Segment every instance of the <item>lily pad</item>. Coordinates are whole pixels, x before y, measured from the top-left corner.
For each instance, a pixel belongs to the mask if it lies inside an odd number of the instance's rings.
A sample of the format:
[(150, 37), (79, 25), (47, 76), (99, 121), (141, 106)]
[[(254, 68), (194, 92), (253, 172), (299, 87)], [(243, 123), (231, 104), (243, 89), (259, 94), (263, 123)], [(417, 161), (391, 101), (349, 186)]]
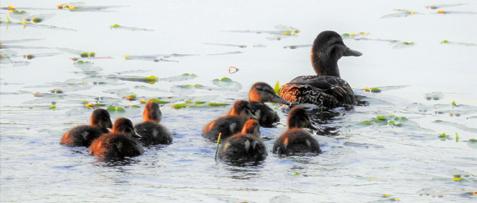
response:
[(221, 88), (233, 90), (240, 90), (241, 88), (241, 84), (227, 77), (223, 77), (221, 78), (215, 79), (211, 82), (215, 85)]
[(125, 112), (125, 109), (123, 108), (124, 107), (111, 105), (107, 107), (107, 110), (110, 112)]

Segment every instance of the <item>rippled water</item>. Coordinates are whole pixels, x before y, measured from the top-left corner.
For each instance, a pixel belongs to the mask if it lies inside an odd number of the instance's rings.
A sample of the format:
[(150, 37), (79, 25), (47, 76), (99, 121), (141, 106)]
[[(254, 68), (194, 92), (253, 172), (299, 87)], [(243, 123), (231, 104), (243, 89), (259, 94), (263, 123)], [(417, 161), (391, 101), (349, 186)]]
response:
[[(10, 46), (30, 46), (30, 48), (1, 49), (0, 53), (12, 56), (11, 61), (0, 63), (0, 202), (110, 201), (256, 202), (375, 202), (399, 200), (406, 202), (471, 202), (476, 200), (477, 184), (477, 143), (469, 141), (477, 138), (477, 72), (476, 65), (477, 47), (452, 44), (440, 44), (442, 40), (477, 43), (476, 14), (434, 14), (424, 6), (436, 2), (334, 1), (212, 1), (85, 1), (85, 5), (96, 6), (115, 5), (120, 6), (99, 11), (72, 12), (61, 10), (28, 10), (33, 14), (53, 14), (44, 24), (69, 28), (77, 31), (0, 25), (0, 40)], [(345, 39), (347, 45), (364, 53), (363, 57), (342, 59), (339, 63), (342, 77), (354, 87), (357, 94), (365, 96), (370, 105), (356, 108), (326, 125), (340, 127), (339, 136), (316, 135), (324, 152), (321, 156), (279, 158), (271, 153), (262, 165), (254, 167), (234, 167), (214, 162), (215, 146), (199, 136), (202, 126), (213, 118), (226, 112), (228, 107), (173, 109), (169, 103), (163, 106), (164, 124), (174, 132), (174, 143), (170, 146), (148, 148), (144, 155), (122, 163), (109, 164), (96, 161), (84, 148), (68, 148), (58, 144), (61, 134), (70, 127), (87, 122), (90, 111), (82, 105), (83, 100), (93, 101), (100, 95), (104, 103), (123, 106), (140, 105), (138, 101), (128, 101), (121, 98), (134, 92), (139, 97), (166, 97), (175, 103), (190, 99), (229, 103), (238, 98), (246, 98), (246, 92), (254, 81), (265, 81), (272, 85), (277, 81), (284, 83), (297, 75), (313, 74), (309, 59), (309, 47), (285, 49), (288, 45), (309, 45), (319, 32), (329, 29), (339, 32), (370, 32), (369, 38), (414, 41), (413, 46), (395, 47), (390, 42)], [(274, 30), (276, 25), (288, 25), (300, 29), (299, 35), (276, 40), (271, 34), (225, 32), (232, 30)], [(70, 58), (79, 56), (66, 49), (94, 51), (99, 58), (109, 56), (113, 59), (95, 59), (92, 65), (74, 65)], [(124, 60), (123, 55), (173, 54), (191, 54), (195, 56), (165, 58), (179, 62), (136, 60)], [(407, 117), (400, 127), (380, 124), (363, 125), (362, 121), (389, 114)], [(2, 1), (0, 6), (55, 8), (57, 1)], [(228, 76), (240, 84), (241, 89), (225, 89), (214, 85), (212, 79)], [(406, 17), (380, 18), (398, 8), (413, 9), (423, 14)], [(113, 118), (126, 116), (139, 123), (142, 106), (126, 108), (126, 113), (112, 113)], [(274, 140), (285, 128), (281, 126), (274, 129), (262, 129), (269, 152)], [(119, 76), (159, 76), (156, 84), (119, 80)], [(477, 11), (477, 4), (468, 0), (466, 5), (444, 8), (448, 11)], [(137, 31), (109, 28), (116, 23), (155, 31)], [(176, 86), (185, 84), (200, 84), (206, 87), (201, 89), (181, 89)], [(382, 88), (382, 93), (369, 93), (362, 90), (365, 86)], [(21, 58), (23, 54), (47, 55), (28, 61)], [(187, 80), (177, 75), (194, 72), (198, 77)], [(222, 43), (244, 45), (248, 47), (219, 46), (207, 43)], [(238, 73), (228, 74), (229, 66), (239, 67)], [(9, 40), (42, 39), (9, 44)], [(49, 94), (52, 89), (62, 89), (62, 94)], [(448, 133), (448, 138), (439, 139), (441, 132)], [(50, 109), (51, 102), (56, 102), (56, 110)], [(5, 21), (6, 10), (0, 14)], [(286, 116), (280, 112), (283, 122)], [(453, 177), (460, 174), (462, 180)]]

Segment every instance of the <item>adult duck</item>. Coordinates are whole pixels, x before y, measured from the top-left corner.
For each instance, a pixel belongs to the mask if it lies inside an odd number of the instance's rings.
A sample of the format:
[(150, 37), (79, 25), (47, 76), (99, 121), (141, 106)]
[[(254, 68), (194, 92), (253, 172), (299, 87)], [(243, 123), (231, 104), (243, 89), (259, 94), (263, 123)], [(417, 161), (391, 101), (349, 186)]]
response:
[(292, 155), (313, 154), (315, 155), (321, 153), (320, 147), (317, 140), (306, 130), (303, 128), (313, 128), (306, 109), (302, 106), (299, 105), (292, 108), (288, 116), (288, 127), (287, 131), (282, 134), (275, 142), (273, 148), (273, 153), (281, 155)]
[(353, 90), (345, 80), (341, 79), (337, 63), (340, 58), (344, 56), (362, 56), (360, 52), (348, 48), (344, 43), (340, 35), (333, 31), (323, 31), (315, 38), (311, 51), (311, 59), (313, 67), (317, 75), (301, 76), (295, 78), (291, 81), (283, 86), (280, 91), (280, 96), (289, 102), (294, 103), (309, 103), (317, 105), (324, 109), (329, 109), (341, 106), (351, 107), (357, 103)]
[(240, 133), (238, 133), (224, 140), (219, 149), (218, 157), (225, 162), (237, 165), (248, 164), (246, 163), (256, 164), (264, 160), (267, 156), (267, 151), (265, 145), (260, 138), (260, 126), (258, 122), (254, 119), (249, 119), (244, 125)]
[(110, 117), (110, 115), (108, 111), (104, 109), (96, 109), (91, 113), (90, 120), (90, 125), (80, 125), (73, 128), (64, 133), (59, 143), (66, 146), (74, 147), (81, 146), (89, 147), (93, 140), (97, 139), (100, 135), (104, 133), (108, 133), (109, 131), (108, 129), (112, 127), (112, 123)]
[(121, 160), (127, 157), (133, 157), (141, 155), (145, 151), (135, 138), (137, 136), (135, 132), (134, 127), (130, 119), (124, 118), (119, 118), (114, 122), (112, 132), (102, 135), (94, 141), (89, 148), (91, 155), (95, 156), (101, 160), (107, 161), (112, 160)]
[(162, 113), (158, 104), (152, 101), (148, 101), (145, 106), (143, 113), (143, 118), (144, 122), (135, 125), (134, 127), (137, 133), (141, 137), (138, 139), (143, 145), (147, 146), (161, 144), (172, 144), (172, 137), (170, 131), (165, 127), (159, 123), (162, 117)]
[(271, 102), (275, 103), (288, 104), (288, 102), (284, 100), (276, 94), (272, 87), (266, 83), (262, 82), (258, 82), (253, 84), (249, 91), (248, 95), (249, 101), (252, 107), (253, 112), (260, 125), (260, 126), (269, 128), (274, 127), (276, 123), (277, 123), (281, 120), (275, 111), (265, 104), (265, 102)]
[(218, 140), (219, 135), (221, 135), (221, 140), (229, 137), (236, 133), (240, 132), (245, 122), (250, 118), (254, 117), (252, 112), (252, 108), (249, 102), (244, 100), (237, 100), (233, 105), (229, 112), (228, 112), (226, 116), (223, 116), (211, 121), (203, 127), (202, 136), (214, 142)]

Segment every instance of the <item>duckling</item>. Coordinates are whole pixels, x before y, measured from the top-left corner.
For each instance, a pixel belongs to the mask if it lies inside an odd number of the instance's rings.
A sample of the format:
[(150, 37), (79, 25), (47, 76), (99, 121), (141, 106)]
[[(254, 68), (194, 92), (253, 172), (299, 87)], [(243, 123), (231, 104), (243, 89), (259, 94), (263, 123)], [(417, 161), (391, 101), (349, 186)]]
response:
[(99, 137), (101, 134), (109, 132), (108, 128), (112, 128), (112, 123), (110, 117), (110, 115), (108, 111), (104, 109), (97, 109), (92, 112), (90, 119), (90, 125), (83, 125), (77, 126), (64, 133), (60, 141), (60, 144), (71, 147), (82, 146), (89, 147), (93, 140)]
[(143, 118), (144, 122), (135, 125), (136, 132), (141, 137), (137, 140), (146, 146), (160, 144), (172, 144), (172, 137), (170, 131), (165, 127), (159, 123), (162, 117), (162, 113), (158, 104), (152, 101), (148, 101), (144, 109), (143, 114)]
[(307, 154), (309, 153), (318, 155), (321, 151), (317, 140), (313, 138), (311, 134), (302, 128), (312, 128), (312, 126), (306, 111), (303, 106), (295, 106), (290, 110), (288, 117), (288, 130), (279, 137), (275, 142), (273, 148), (273, 153), (276, 153), (280, 155), (284, 155)]
[(317, 75), (299, 76), (283, 86), (280, 91), (280, 96), (289, 102), (296, 103), (308, 103), (317, 105), (325, 109), (329, 109), (342, 106), (350, 108), (357, 103), (353, 90), (345, 80), (341, 79), (338, 67), (337, 62), (342, 56), (362, 56), (360, 52), (348, 48), (344, 43), (340, 35), (333, 31), (323, 31), (315, 38), (311, 51), (311, 59), (313, 67)]
[(260, 126), (269, 128), (270, 127), (274, 127), (274, 124), (279, 123), (280, 119), (276, 112), (265, 104), (264, 102), (272, 102), (277, 103), (288, 104), (288, 102), (284, 100), (280, 97), (276, 95), (272, 87), (266, 83), (262, 82), (258, 82), (253, 84), (250, 90), (248, 95), (251, 106), (255, 116), (256, 116)]
[(120, 160), (126, 157), (133, 157), (141, 155), (144, 151), (141, 145), (132, 137), (136, 137), (134, 128), (132, 123), (129, 119), (125, 118), (118, 118), (114, 123), (113, 127), (112, 132), (105, 134), (101, 135), (98, 139), (94, 140), (89, 149), (91, 155), (98, 157), (99, 159), (107, 161), (112, 160)]
[(252, 108), (249, 102), (244, 100), (237, 100), (232, 107), (226, 116), (223, 116), (211, 121), (204, 126), (202, 134), (203, 136), (211, 141), (215, 142), (221, 133), (221, 140), (229, 137), (236, 133), (240, 132), (246, 120), (254, 116), (252, 113)]
[(232, 136), (224, 140), (219, 150), (218, 154), (218, 158), (226, 162), (234, 164), (257, 163), (264, 160), (267, 156), (267, 152), (266, 148), (264, 144), (259, 137), (260, 135), (260, 126), (258, 122), (254, 119), (249, 119), (244, 125), (240, 133), (235, 134)]

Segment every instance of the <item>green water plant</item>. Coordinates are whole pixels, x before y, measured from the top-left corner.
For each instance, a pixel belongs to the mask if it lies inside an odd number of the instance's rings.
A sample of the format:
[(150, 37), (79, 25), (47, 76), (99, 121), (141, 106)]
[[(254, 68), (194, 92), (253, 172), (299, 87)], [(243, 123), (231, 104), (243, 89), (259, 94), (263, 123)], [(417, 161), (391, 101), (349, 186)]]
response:
[(364, 90), (363, 91), (367, 92), (376, 93), (380, 93), (382, 91), (381, 88), (377, 87), (366, 87), (362, 89)]
[(408, 120), (407, 118), (403, 116), (399, 116), (392, 114), (388, 115), (376, 115), (375, 117), (368, 120), (361, 121), (360, 124), (368, 126), (376, 124), (392, 126), (397, 127), (401, 127), (403, 123), (407, 121)]
[(275, 85), (274, 86), (274, 92), (278, 95), (280, 93), (281, 87), (279, 81), (276, 81)]
[(118, 112), (122, 113), (120, 112), (125, 112), (125, 109), (123, 108), (124, 107), (111, 105), (107, 107), (107, 110), (110, 112)]

